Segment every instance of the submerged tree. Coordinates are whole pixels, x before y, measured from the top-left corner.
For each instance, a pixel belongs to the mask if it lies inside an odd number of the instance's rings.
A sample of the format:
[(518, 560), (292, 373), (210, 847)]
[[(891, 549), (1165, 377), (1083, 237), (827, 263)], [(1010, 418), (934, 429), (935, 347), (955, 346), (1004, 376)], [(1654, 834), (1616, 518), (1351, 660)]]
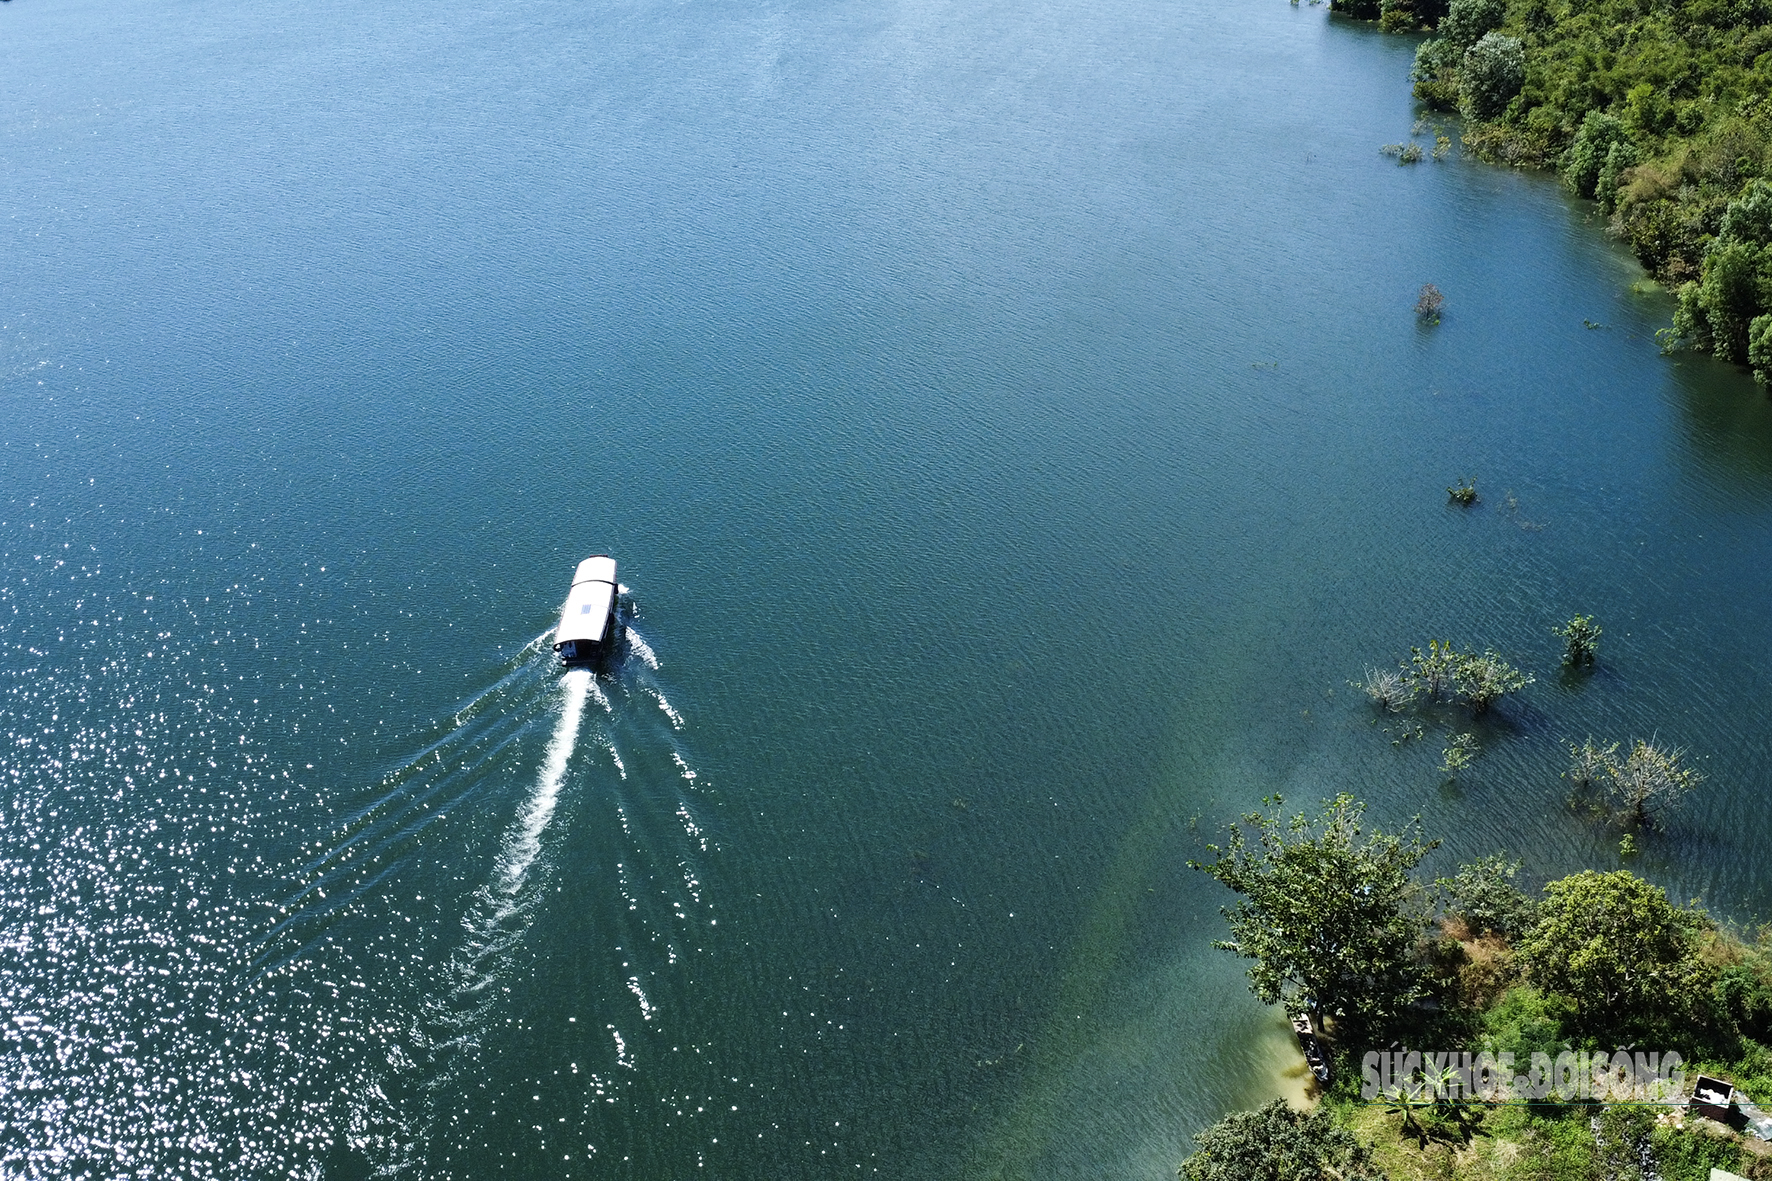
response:
[(1445, 301), (1443, 295), (1434, 284), (1428, 283), (1420, 288), (1414, 310), (1418, 317), (1437, 324)]
[(1480, 654), (1468, 653), (1460, 654), (1455, 673), (1455, 686), (1459, 700), (1475, 714), (1482, 714), (1505, 695), (1521, 690), (1534, 679), (1508, 663), (1490, 649)]
[(1413, 949), (1428, 925), (1426, 898), (1410, 872), (1438, 842), (1422, 840), (1418, 818), (1396, 836), (1361, 828), (1364, 804), (1345, 793), (1326, 803), (1318, 817), (1281, 817), (1279, 796), (1269, 798), (1275, 814), (1251, 813), (1230, 828), (1225, 846), (1207, 846), (1216, 858), (1211, 864), (1190, 863), (1242, 896), (1236, 905), (1223, 910), (1233, 938), (1213, 944), (1255, 961), (1248, 971), (1250, 988), (1260, 1001), (1302, 1007), (1312, 1004), (1327, 1015), (1370, 1027), (1396, 1015), (1423, 994), (1424, 986)]
[(1474, 761), (1479, 749), (1479, 743), (1474, 733), (1465, 732), (1455, 734), (1443, 752), (1443, 760), (1441, 771), (1450, 778), (1454, 778)]
[(1411, 659), (1406, 671), (1412, 682), (1431, 700), (1439, 700), (1453, 692), (1458, 667), (1459, 655), (1448, 641), (1431, 640), (1425, 653), (1419, 648), (1411, 648)]
[(1416, 687), (1399, 672), (1368, 667), (1364, 680), (1353, 684), (1363, 692), (1373, 704), (1386, 712), (1397, 712), (1410, 702), (1417, 692)]
[(1590, 735), (1582, 744), (1570, 744), (1571, 764), (1564, 777), (1570, 781), (1572, 797), (1579, 801), (1591, 802), (1596, 794), (1603, 791), (1609, 779), (1609, 770), (1616, 762), (1617, 744), (1599, 747)]
[(1608, 767), (1612, 794), (1634, 828), (1655, 826), (1659, 813), (1676, 806), (1703, 781), (1704, 776), (1695, 769), (1682, 765), (1686, 752), (1684, 748), (1662, 748), (1653, 742), (1637, 739), (1625, 759)]
[(1591, 615), (1578, 615), (1571, 618), (1563, 627), (1553, 629), (1553, 633), (1565, 641), (1564, 665), (1574, 667), (1593, 664), (1602, 630)]
[(1534, 679), (1511, 665), (1492, 650), (1476, 653), (1469, 650), (1459, 651), (1446, 641), (1430, 641), (1427, 650), (1412, 647), (1410, 663), (1405, 667), (1405, 677), (1431, 701), (1453, 700), (1468, 707), (1473, 714), (1483, 714), (1505, 695), (1521, 690)]
[(1703, 774), (1684, 764), (1685, 748), (1663, 748), (1651, 741), (1636, 739), (1627, 755), (1619, 757), (1617, 743), (1599, 747), (1590, 737), (1583, 744), (1570, 746), (1571, 765), (1564, 777), (1570, 780), (1574, 797), (1602, 811), (1611, 810), (1633, 831), (1657, 826), (1659, 814), (1676, 806), (1704, 781)]

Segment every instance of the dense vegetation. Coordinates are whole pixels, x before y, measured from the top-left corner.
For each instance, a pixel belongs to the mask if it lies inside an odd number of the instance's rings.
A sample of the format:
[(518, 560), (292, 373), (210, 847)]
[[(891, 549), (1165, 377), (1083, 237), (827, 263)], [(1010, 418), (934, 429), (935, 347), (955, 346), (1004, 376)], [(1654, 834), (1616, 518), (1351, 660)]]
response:
[(1435, 109), (1459, 111), (1466, 119), (1465, 146), (1482, 158), (1517, 165), (1556, 168), (1575, 193), (1595, 200), (1650, 273), (1679, 294), (1679, 312), (1666, 340), (1753, 367), (1762, 382), (1772, 379), (1772, 182), (1772, 116), (1772, 0), (1335, 0), (1335, 8), (1393, 31), (1433, 30), (1418, 50), (1413, 77), (1416, 97)]
[[(1487, 857), (1429, 885), (1411, 876), (1431, 843), (1412, 824), (1397, 836), (1364, 828), (1360, 803), (1344, 794), (1311, 815), (1254, 814), (1233, 828), (1212, 863), (1197, 865), (1238, 893), (1238, 904), (1225, 910), (1235, 940), (1219, 944), (1252, 959), (1249, 984), (1258, 997), (1312, 1013), (1326, 1026), (1337, 1070), (1317, 1114), (1289, 1115), (1278, 1105), (1234, 1115), (1196, 1137), (1198, 1151), (1181, 1168), (1182, 1177), (1205, 1181), (1236, 1176), (1532, 1179), (1707, 1178), (1713, 1165), (1751, 1176), (1772, 1176), (1772, 1160), (1717, 1124), (1659, 1118), (1653, 1109), (1582, 1101), (1535, 1103), (1425, 1102), (1396, 1093), (1388, 1104), (1360, 1100), (1360, 1052), (1389, 1045), (1511, 1053), (1522, 1063), (1533, 1053), (1626, 1047), (1678, 1049), (1688, 1066), (1721, 1073), (1763, 1102), (1772, 1092), (1772, 934), (1748, 940), (1626, 870), (1581, 873), (1552, 882), (1534, 899), (1515, 885), (1519, 866), (1500, 856)], [(1312, 885), (1320, 870), (1329, 885)]]

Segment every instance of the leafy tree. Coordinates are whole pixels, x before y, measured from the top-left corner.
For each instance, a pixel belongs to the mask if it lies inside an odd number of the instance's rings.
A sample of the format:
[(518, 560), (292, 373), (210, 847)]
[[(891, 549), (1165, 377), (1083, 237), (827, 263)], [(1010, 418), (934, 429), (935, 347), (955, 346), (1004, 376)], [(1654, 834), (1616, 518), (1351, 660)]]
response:
[(1485, 35), (1501, 27), (1506, 15), (1506, 0), (1452, 0), (1438, 28), (1439, 35), (1452, 45), (1462, 50), (1474, 45)]
[(1468, 117), (1478, 119), (1497, 119), (1524, 87), (1526, 77), (1524, 45), (1519, 38), (1488, 31), (1465, 52), (1460, 69), (1460, 108)]
[(1589, 110), (1562, 160), (1562, 174), (1567, 184), (1580, 196), (1593, 198), (1602, 171), (1614, 146), (1627, 141), (1628, 135), (1621, 119), (1603, 110)]
[(1596, 181), (1594, 196), (1603, 212), (1610, 213), (1616, 208), (1620, 184), (1629, 169), (1641, 162), (1641, 154), (1635, 145), (1627, 141), (1612, 144), (1608, 149), (1607, 154)]
[(1517, 953), (1531, 980), (1541, 988), (1569, 997), (1589, 1027), (1603, 1022), (1612, 1030), (1683, 1009), (1700, 972), (1697, 943), (1707, 921), (1700, 913), (1674, 906), (1661, 889), (1624, 870), (1607, 873), (1588, 871), (1547, 884), (1537, 921), (1517, 945)]
[(1438, 879), (1435, 884), (1441, 894), (1443, 908), (1448, 915), (1459, 918), (1476, 934), (1494, 932), (1512, 941), (1524, 934), (1537, 919), (1537, 904), (1513, 884), (1521, 866), (1518, 861), (1508, 861), (1504, 855), (1495, 854), (1462, 866), (1454, 877)]
[(1455, 734), (1443, 752), (1442, 773), (1453, 779), (1471, 764), (1479, 751), (1479, 744), (1475, 733), (1464, 732)]
[(1719, 359), (1743, 363), (1748, 362), (1749, 328), (1752, 320), (1761, 313), (1759, 272), (1764, 252), (1758, 244), (1720, 237), (1704, 258), (1703, 277), (1699, 284), (1699, 298), (1712, 340), (1712, 352)]
[(1763, 314), (1754, 318), (1749, 325), (1748, 359), (1756, 379), (1763, 384), (1772, 385), (1772, 314)]
[(1414, 96), (1436, 109), (1449, 110), (1456, 108), (1458, 96), (1457, 71), (1463, 57), (1464, 47), (1444, 37), (1426, 39), (1418, 46), (1410, 76), (1414, 84), (1413, 90)]
[(1573, 616), (1564, 627), (1553, 629), (1553, 633), (1565, 641), (1564, 665), (1574, 667), (1593, 664), (1596, 655), (1598, 642), (1603, 630), (1590, 614)]
[(1427, 926), (1426, 900), (1410, 872), (1437, 843), (1422, 840), (1418, 818), (1397, 835), (1362, 830), (1363, 804), (1344, 792), (1325, 804), (1319, 817), (1281, 817), (1279, 796), (1269, 798), (1275, 814), (1251, 813), (1230, 828), (1225, 846), (1207, 846), (1216, 858), (1211, 864), (1190, 863), (1242, 896), (1237, 905), (1223, 909), (1233, 937), (1213, 945), (1254, 960), (1248, 974), (1251, 991), (1266, 1004), (1315, 1005), (1324, 1013), (1365, 1027), (1383, 1023), (1423, 995), (1424, 985), (1413, 953)]
[(1485, 650), (1481, 655), (1466, 653), (1460, 655), (1456, 668), (1454, 682), (1458, 698), (1476, 714), (1483, 714), (1504, 695), (1522, 690), (1533, 679), (1508, 663), (1491, 650)]
[(1304, 1113), (1293, 1110), (1281, 1100), (1273, 1100), (1257, 1110), (1234, 1113), (1193, 1137), (1197, 1151), (1180, 1167), (1179, 1176), (1187, 1181), (1317, 1181), (1333, 1177), (1342, 1181), (1383, 1181), (1373, 1162), (1373, 1153), (1326, 1110)]

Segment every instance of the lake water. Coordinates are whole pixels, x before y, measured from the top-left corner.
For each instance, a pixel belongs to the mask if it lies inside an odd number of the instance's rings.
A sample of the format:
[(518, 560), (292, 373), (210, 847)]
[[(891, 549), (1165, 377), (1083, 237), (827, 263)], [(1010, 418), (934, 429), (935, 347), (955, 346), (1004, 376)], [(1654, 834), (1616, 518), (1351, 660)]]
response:
[[(1186, 865), (1213, 831), (1275, 790), (1303, 805), (1345, 788), (1447, 840), (1427, 870), (1505, 847), (1535, 880), (1618, 862), (1615, 840), (1562, 805), (1565, 742), (1656, 735), (1699, 759), (1708, 788), (1633, 865), (1740, 920), (1765, 913), (1772, 510), (1772, 409), (1742, 373), (1654, 348), (1670, 305), (1554, 180), (1453, 160), (1403, 168), (1377, 150), (1410, 134), (1410, 43), (1288, 3), (694, 3), (492, 0), (479, 6), (20, 0), (0, 8), (0, 416), (0, 1038), (4, 1171), (15, 1176), (1165, 1178), (1210, 1120), (1298, 1084), (1282, 1023), (1248, 996), (1237, 961), (1210, 949), (1224, 895)], [(1479, 730), (1484, 753), (1454, 787), (1436, 772), (1445, 732), (1394, 747), (1347, 681), (1433, 637), (1497, 648), (1538, 680)], [(616, 676), (559, 675), (544, 641), (577, 560), (612, 551), (638, 608), (633, 650)], [(1584, 611), (1607, 629), (1592, 678), (1560, 677), (1552, 626)], [(1410, 313), (1424, 281), (1448, 296), (1437, 328)], [(1482, 498), (1465, 512), (1443, 490), (1467, 475)]]

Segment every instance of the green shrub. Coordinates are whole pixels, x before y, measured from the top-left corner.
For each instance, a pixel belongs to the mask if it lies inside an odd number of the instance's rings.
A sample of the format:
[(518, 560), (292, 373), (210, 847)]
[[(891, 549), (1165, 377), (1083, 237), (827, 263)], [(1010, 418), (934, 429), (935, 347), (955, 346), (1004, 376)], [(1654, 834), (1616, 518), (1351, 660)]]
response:
[(1341, 1177), (1353, 1181), (1372, 1172), (1372, 1152), (1326, 1110), (1309, 1113), (1297, 1112), (1277, 1098), (1256, 1111), (1235, 1112), (1193, 1137), (1197, 1151), (1182, 1164), (1178, 1174), (1186, 1181), (1297, 1181), (1302, 1178)]
[(1576, 135), (1563, 157), (1561, 171), (1566, 182), (1580, 197), (1594, 197), (1601, 173), (1614, 146), (1627, 142), (1627, 135), (1621, 119), (1601, 110), (1592, 110), (1586, 114)]
[(1651, 1148), (1660, 1177), (1665, 1181), (1708, 1181), (1713, 1168), (1744, 1175), (1747, 1164), (1740, 1149), (1733, 1140), (1695, 1130), (1662, 1126), (1654, 1129), (1651, 1138)]
[(1530, 985), (1520, 984), (1506, 991), (1497, 1003), (1483, 1014), (1484, 1048), (1495, 1054), (1506, 1052), (1513, 1053), (1517, 1064), (1528, 1063), (1533, 1053), (1544, 1053), (1553, 1058), (1566, 1046), (1565, 1020), (1570, 1014), (1568, 1004), (1561, 998), (1544, 993)]
[(1460, 108), (1468, 118), (1491, 120), (1499, 117), (1523, 87), (1526, 77), (1524, 45), (1519, 38), (1488, 31), (1465, 52), (1460, 68)]
[(1439, 23), (1438, 34), (1461, 51), (1474, 45), (1485, 35), (1501, 27), (1506, 15), (1506, 0), (1451, 0), (1446, 15)]
[(1561, 628), (1553, 629), (1553, 633), (1565, 641), (1564, 665), (1573, 667), (1593, 664), (1597, 651), (1597, 645), (1603, 630), (1590, 615), (1577, 615)]
[(1444, 912), (1462, 920), (1475, 935), (1491, 931), (1511, 940), (1523, 934), (1536, 920), (1537, 904), (1513, 884), (1522, 864), (1497, 853), (1462, 866), (1455, 876), (1436, 880)]

